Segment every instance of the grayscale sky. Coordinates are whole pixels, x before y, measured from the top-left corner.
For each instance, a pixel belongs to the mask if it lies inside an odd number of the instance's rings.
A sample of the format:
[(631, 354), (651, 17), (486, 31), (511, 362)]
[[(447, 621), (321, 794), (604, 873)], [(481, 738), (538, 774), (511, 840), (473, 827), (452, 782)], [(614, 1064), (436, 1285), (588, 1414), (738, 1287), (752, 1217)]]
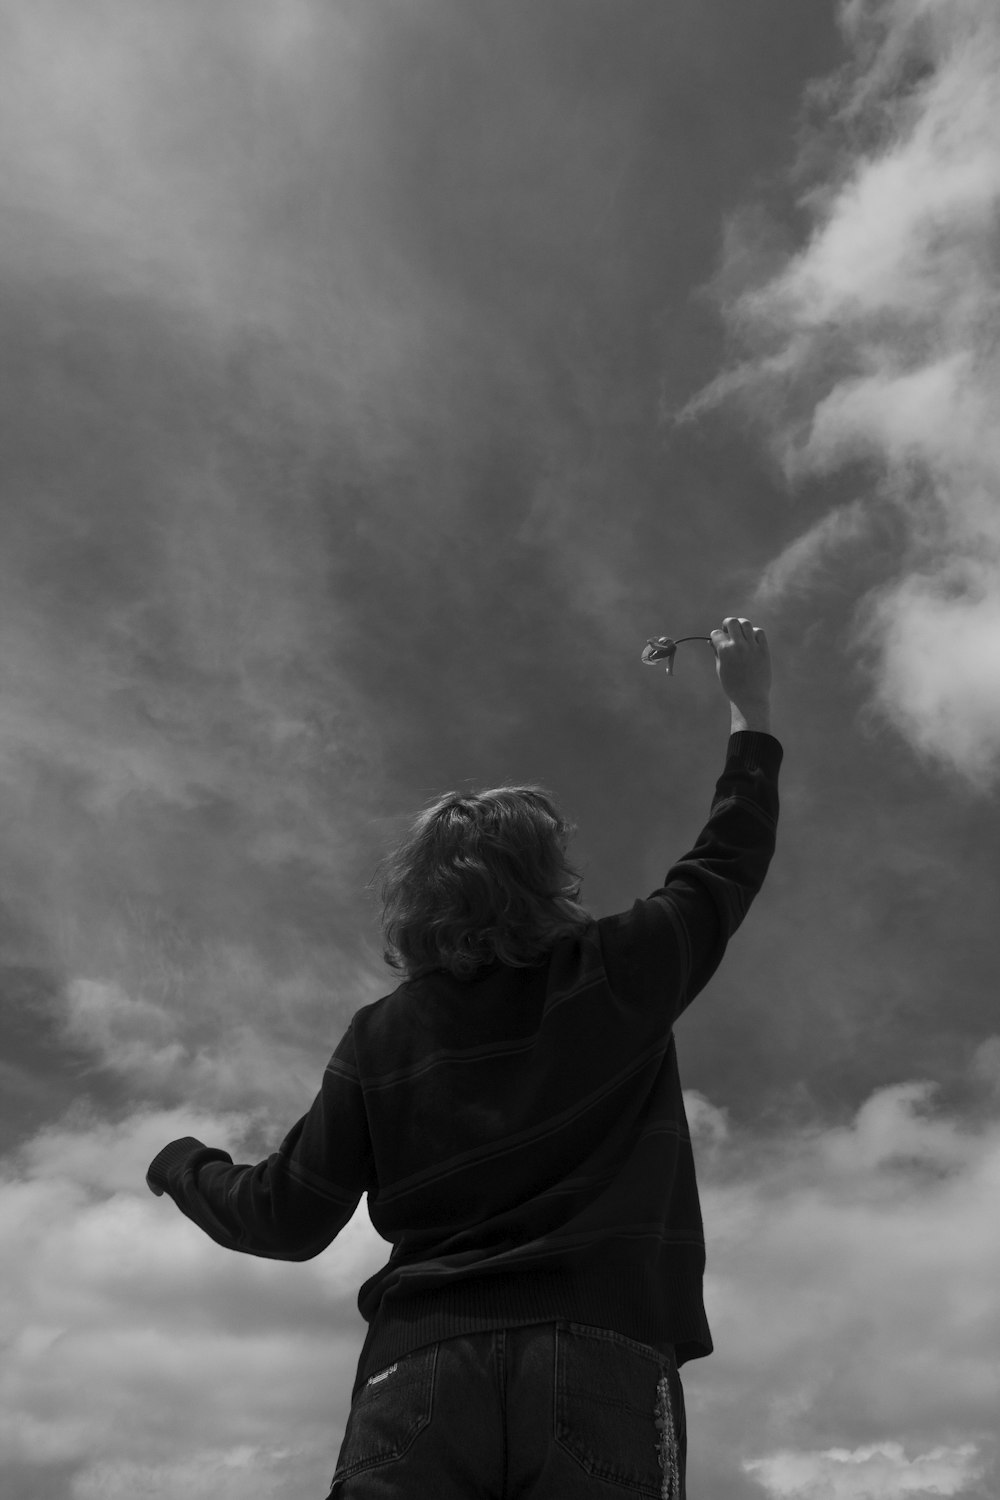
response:
[(587, 906), (604, 915), (651, 891), (700, 830), (724, 756), (729, 717), (706, 646), (681, 647), (673, 680), (639, 662), (647, 635), (705, 632), (735, 612), (766, 626), (775, 658), (775, 731), (786, 748), (779, 848), (769, 881), (716, 978), (677, 1027), (708, 1239), (706, 1299), (717, 1352), (686, 1367), (692, 1500), (990, 1500), (1000, 1492), (1000, 1071), (997, 794), (1000, 783), (1000, 11), (993, 0), (30, 0), (0, 0), (0, 814), (0, 1290), (4, 1347), (0, 1455), (16, 1500), (259, 1500), (326, 1490), (365, 1330), (355, 1294), (389, 1252), (360, 1212), (323, 1258), (293, 1266), (227, 1254), (143, 1186), (146, 1164), (165, 1142), (187, 1133), (257, 1161), (307, 1108), (353, 1010), (391, 990), (370, 882), (377, 860), (421, 803), (449, 788), (541, 781), (573, 820)]

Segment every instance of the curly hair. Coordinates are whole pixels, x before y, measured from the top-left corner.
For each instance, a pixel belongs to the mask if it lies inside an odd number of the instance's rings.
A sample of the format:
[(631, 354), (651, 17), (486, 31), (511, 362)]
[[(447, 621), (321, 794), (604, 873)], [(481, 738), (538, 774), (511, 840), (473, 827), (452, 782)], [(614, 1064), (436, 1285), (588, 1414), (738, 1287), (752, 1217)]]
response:
[(594, 920), (578, 902), (582, 876), (567, 862), (566, 847), (576, 827), (562, 817), (545, 788), (537, 786), (505, 786), (466, 794), (448, 791), (419, 812), (402, 841), (379, 863), (385, 962), (411, 980), (442, 968), (461, 980), (471, 978), (479, 968), (497, 961), (519, 968), (537, 965), (559, 937), (580, 931)]

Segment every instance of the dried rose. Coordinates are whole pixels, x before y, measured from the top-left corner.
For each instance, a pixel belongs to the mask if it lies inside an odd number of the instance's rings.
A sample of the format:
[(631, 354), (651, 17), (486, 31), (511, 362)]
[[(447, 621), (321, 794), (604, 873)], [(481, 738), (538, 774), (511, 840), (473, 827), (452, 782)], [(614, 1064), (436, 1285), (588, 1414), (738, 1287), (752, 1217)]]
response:
[(642, 654), (642, 663), (651, 664), (664, 663), (667, 675), (672, 675), (674, 658), (677, 643), (671, 638), (667, 636), (648, 640)]
[(685, 641), (700, 640), (711, 642), (711, 636), (697, 636), (685, 637), (675, 640), (667, 635), (648, 639), (641, 658), (644, 664), (653, 664), (664, 663), (666, 675), (673, 675), (673, 664), (677, 646)]

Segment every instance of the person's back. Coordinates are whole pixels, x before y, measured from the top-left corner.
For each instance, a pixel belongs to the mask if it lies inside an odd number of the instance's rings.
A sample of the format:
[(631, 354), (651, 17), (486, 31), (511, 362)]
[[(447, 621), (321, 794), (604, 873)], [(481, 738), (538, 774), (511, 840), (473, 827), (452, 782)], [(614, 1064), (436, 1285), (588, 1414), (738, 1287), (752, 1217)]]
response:
[(496, 1495), (683, 1494), (686, 1436), (679, 1366), (713, 1350), (702, 1297), (705, 1247), (692, 1150), (678, 1073), (673, 1024), (712, 976), (764, 878), (774, 849), (781, 747), (770, 735), (770, 659), (764, 633), (733, 617), (712, 634), (720, 683), (731, 704), (731, 738), (707, 824), (690, 853), (670, 867), (662, 886), (627, 911), (594, 920), (579, 903), (579, 882), (565, 855), (570, 829), (543, 788), (509, 787), (436, 799), (387, 862), (383, 893), (387, 958), (405, 977), (390, 995), (357, 1011), (331, 1060), (318, 1099), (274, 1155), (256, 1168), (232, 1167), (226, 1154), (189, 1140), (165, 1149), (149, 1172), (196, 1222), (229, 1247), (278, 1258), (305, 1259), (329, 1245), (366, 1191), (372, 1223), (393, 1248), (387, 1264), (361, 1287), (358, 1306), (369, 1324), (331, 1493), (345, 1500), (408, 1495)]

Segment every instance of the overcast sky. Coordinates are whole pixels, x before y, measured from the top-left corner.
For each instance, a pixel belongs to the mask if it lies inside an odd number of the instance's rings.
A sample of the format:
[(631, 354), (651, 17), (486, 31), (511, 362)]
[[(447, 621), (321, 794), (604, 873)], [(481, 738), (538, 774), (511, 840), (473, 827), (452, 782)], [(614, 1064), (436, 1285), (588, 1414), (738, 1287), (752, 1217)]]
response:
[(364, 1331), (356, 1289), (388, 1256), (364, 1209), (320, 1259), (296, 1266), (227, 1254), (144, 1187), (145, 1165), (165, 1142), (188, 1133), (256, 1162), (307, 1108), (354, 1009), (391, 991), (370, 879), (377, 860), (421, 803), (449, 788), (541, 781), (575, 822), (587, 906), (604, 915), (651, 891), (700, 830), (724, 756), (729, 717), (705, 646), (681, 647), (673, 680), (639, 663), (647, 635), (706, 632), (734, 612), (766, 626), (776, 665), (774, 728), (785, 747), (778, 853), (766, 886), (719, 973), (676, 1030), (706, 1221), (712, 1358), (685, 1365), (692, 1500), (886, 1500), (927, 1494), (993, 1500), (1000, 1490), (1000, 1073), (997, 804), (1000, 781), (1000, 10), (989, 0), (252, 0), (0, 0), (0, 478), (0, 739), (2, 1038), (0, 1053), (0, 1456), (17, 1500), (259, 1500), (324, 1492), (337, 1456)]

